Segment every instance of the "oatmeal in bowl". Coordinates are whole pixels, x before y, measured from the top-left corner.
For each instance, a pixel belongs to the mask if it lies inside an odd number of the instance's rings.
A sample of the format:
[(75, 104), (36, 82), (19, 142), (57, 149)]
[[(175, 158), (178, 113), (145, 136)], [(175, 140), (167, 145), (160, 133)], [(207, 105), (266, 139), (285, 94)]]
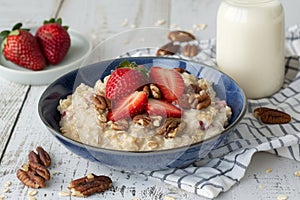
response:
[(197, 63), (171, 58), (142, 57), (123, 58), (96, 63), (68, 73), (57, 80), (48, 87), (42, 96), (39, 103), (39, 113), (42, 120), (56, 138), (72, 151), (81, 156), (94, 161), (102, 163), (115, 168), (126, 170), (156, 170), (184, 166), (204, 157), (227, 137), (244, 115), (246, 108), (246, 100), (243, 92), (237, 84), (229, 77), (216, 69)]
[(231, 115), (231, 109), (225, 101), (217, 98), (211, 83), (203, 78), (198, 78), (194, 75), (181, 68), (166, 69), (159, 66), (152, 66), (148, 71), (145, 66), (125, 60), (113, 70), (111, 74), (97, 81), (93, 87), (91, 87), (83, 83), (76, 88), (74, 93), (66, 98), (61, 100), (58, 109), (62, 116), (60, 121), (61, 131), (65, 136), (89, 145), (110, 149), (133, 151), (143, 151), (169, 149), (188, 145), (208, 139), (219, 134), (224, 130), (230, 119)]

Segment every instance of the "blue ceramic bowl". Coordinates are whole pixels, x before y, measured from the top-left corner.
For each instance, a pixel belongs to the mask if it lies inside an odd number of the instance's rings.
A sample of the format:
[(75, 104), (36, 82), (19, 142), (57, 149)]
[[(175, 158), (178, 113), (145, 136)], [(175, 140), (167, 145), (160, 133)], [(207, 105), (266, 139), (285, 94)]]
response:
[[(157, 170), (171, 168), (183, 167), (190, 164), (199, 159), (204, 157), (233, 131), (235, 127), (245, 114), (246, 108), (246, 99), (243, 91), (232, 79), (223, 73), (215, 69), (198, 63), (171, 58), (147, 57), (131, 57), (105, 61), (93, 64), (68, 73), (64, 75), (49, 85), (40, 98), (38, 108), (40, 118), (55, 138), (71, 151), (84, 158), (115, 168), (122, 170), (135, 171), (140, 171)], [(61, 134), (59, 124), (60, 118), (60, 114), (57, 110), (59, 100), (72, 93), (74, 89), (81, 83), (93, 86), (98, 79), (106, 76), (123, 60), (135, 61), (138, 64), (142, 64), (149, 68), (152, 66), (159, 66), (167, 68), (171, 68), (180, 67), (185, 69), (198, 77), (202, 77), (212, 82), (215, 90), (219, 98), (225, 100), (232, 109), (233, 114), (229, 124), (221, 134), (205, 141), (192, 144), (193, 145), (165, 150), (136, 152), (132, 151), (124, 151), (100, 148), (87, 145), (77, 141), (68, 138)]]

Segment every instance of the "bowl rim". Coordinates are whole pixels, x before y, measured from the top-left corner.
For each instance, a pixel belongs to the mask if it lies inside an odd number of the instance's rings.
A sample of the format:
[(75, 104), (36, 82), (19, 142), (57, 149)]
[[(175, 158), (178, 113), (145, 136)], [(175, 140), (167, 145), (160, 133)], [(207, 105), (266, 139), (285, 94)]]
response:
[[(244, 91), (236, 81), (228, 75), (219, 69), (215, 67), (210, 66), (203, 63), (184, 59), (182, 58), (165, 57), (147, 56), (142, 56), (140, 57), (124, 57), (112, 59), (108, 59), (86, 65), (83, 66), (77, 69), (75, 69), (59, 77), (50, 84), (46, 88), (40, 97), (38, 104), (38, 113), (40, 118), (45, 126), (50, 130), (52, 134), (61, 138), (74, 145), (78, 146), (82, 148), (90, 149), (96, 151), (107, 152), (116, 154), (120, 154), (129, 153), (134, 155), (149, 154), (160, 154), (177, 151), (180, 152), (202, 144), (203, 143), (208, 142), (213, 140), (217, 137), (219, 137), (232, 129), (241, 121), (246, 113), (247, 109), (247, 98)], [(201, 67), (207, 67), (217, 71), (224, 75), (237, 85), (241, 93), (244, 100), (244, 103), (241, 111), (234, 122), (229, 125), (220, 133), (208, 139), (182, 146), (173, 148), (154, 150), (139, 151), (133, 150), (126, 150), (112, 149), (101, 147), (99, 147), (84, 143), (68, 137), (64, 135), (60, 132), (58, 132), (50, 125), (42, 114), (41, 103), (45, 96), (48, 89), (54, 86), (60, 79), (73, 73), (77, 74), (80, 69), (89, 67), (93, 65), (106, 62), (111, 63), (117, 60), (125, 60), (128, 59), (149, 59), (174, 60), (180, 62), (186, 62), (193, 63), (197, 65), (201, 65)]]

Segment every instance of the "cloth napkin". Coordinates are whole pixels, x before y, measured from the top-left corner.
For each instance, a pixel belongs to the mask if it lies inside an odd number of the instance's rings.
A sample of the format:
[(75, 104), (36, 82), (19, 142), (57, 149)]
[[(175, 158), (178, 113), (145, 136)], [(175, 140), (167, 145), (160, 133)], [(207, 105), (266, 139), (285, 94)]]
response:
[[(267, 151), (277, 155), (295, 160), (300, 161), (300, 68), (299, 64), (300, 48), (300, 26), (296, 25), (288, 29), (286, 33), (286, 73), (284, 85), (280, 91), (268, 98), (264, 98), (256, 100), (248, 100), (248, 110), (245, 116), (238, 125), (234, 133), (225, 141), (215, 149), (206, 157), (185, 168), (145, 172), (143, 174), (151, 176), (169, 184), (173, 185), (190, 192), (209, 198), (217, 197), (220, 193), (228, 190), (244, 176), (248, 166), (254, 153), (261, 151)], [(281, 110), (288, 113), (292, 116), (291, 122), (287, 124), (277, 125), (267, 125), (263, 124), (252, 115), (254, 108), (264, 106)], [(195, 41), (202, 51), (195, 57), (192, 60), (210, 65), (215, 65), (214, 59), (215, 57), (215, 39), (203, 41)], [(144, 56), (155, 55), (156, 50), (146, 49), (140, 49), (133, 52), (126, 53), (126, 56)], [(179, 54), (175, 57), (189, 59)]]

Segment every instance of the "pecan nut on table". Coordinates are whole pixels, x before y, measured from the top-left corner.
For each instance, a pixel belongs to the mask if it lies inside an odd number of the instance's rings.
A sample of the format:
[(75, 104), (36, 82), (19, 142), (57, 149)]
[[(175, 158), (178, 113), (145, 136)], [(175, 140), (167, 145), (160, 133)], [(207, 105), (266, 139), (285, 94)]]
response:
[(46, 181), (50, 180), (51, 176), (49, 171), (47, 167), (49, 167), (51, 163), (51, 159), (49, 155), (43, 148), (39, 146), (39, 147), (36, 148), (37, 153), (36, 154), (33, 150), (29, 153), (28, 158), (29, 159), (28, 163), (23, 165), (21, 169), (18, 169), (16, 174), (18, 179), (25, 185), (32, 188), (42, 188), (46, 187)]
[(183, 55), (187, 57), (192, 57), (196, 56), (199, 52), (200, 51), (199, 47), (195, 44), (190, 44), (187, 42), (191, 42), (196, 40), (196, 37), (192, 34), (188, 32), (179, 30), (174, 30), (176, 31), (170, 31), (168, 35), (167, 36), (170, 41), (166, 44), (162, 46), (157, 50), (156, 55), (158, 56), (175, 55), (175, 54), (180, 52), (181, 46), (182, 45), (184, 45), (181, 50)]
[(91, 173), (84, 177), (71, 181), (68, 187), (69, 190), (71, 190), (71, 196), (86, 197), (96, 193), (100, 193), (103, 192), (112, 187), (112, 181), (108, 176), (104, 176), (102, 175), (98, 176), (94, 174)]
[(256, 108), (253, 113), (256, 118), (260, 119), (262, 123), (269, 124), (282, 124), (289, 123), (291, 120), (291, 116), (285, 112), (270, 108), (264, 107), (258, 107), (260, 108)]
[[(51, 159), (49, 154), (41, 146), (37, 146), (36, 151), (31, 151), (28, 155), (28, 163), (23, 165), (22, 168), (18, 169), (16, 173), (18, 179), (26, 186), (32, 188), (46, 188), (46, 181), (49, 181), (51, 177), (48, 167), (51, 165)], [(68, 187), (71, 196), (85, 197), (89, 196), (93, 194), (103, 192), (108, 189), (112, 186), (112, 181), (109, 177), (105, 176), (98, 176), (94, 174), (88, 174), (87, 176), (71, 181)]]

